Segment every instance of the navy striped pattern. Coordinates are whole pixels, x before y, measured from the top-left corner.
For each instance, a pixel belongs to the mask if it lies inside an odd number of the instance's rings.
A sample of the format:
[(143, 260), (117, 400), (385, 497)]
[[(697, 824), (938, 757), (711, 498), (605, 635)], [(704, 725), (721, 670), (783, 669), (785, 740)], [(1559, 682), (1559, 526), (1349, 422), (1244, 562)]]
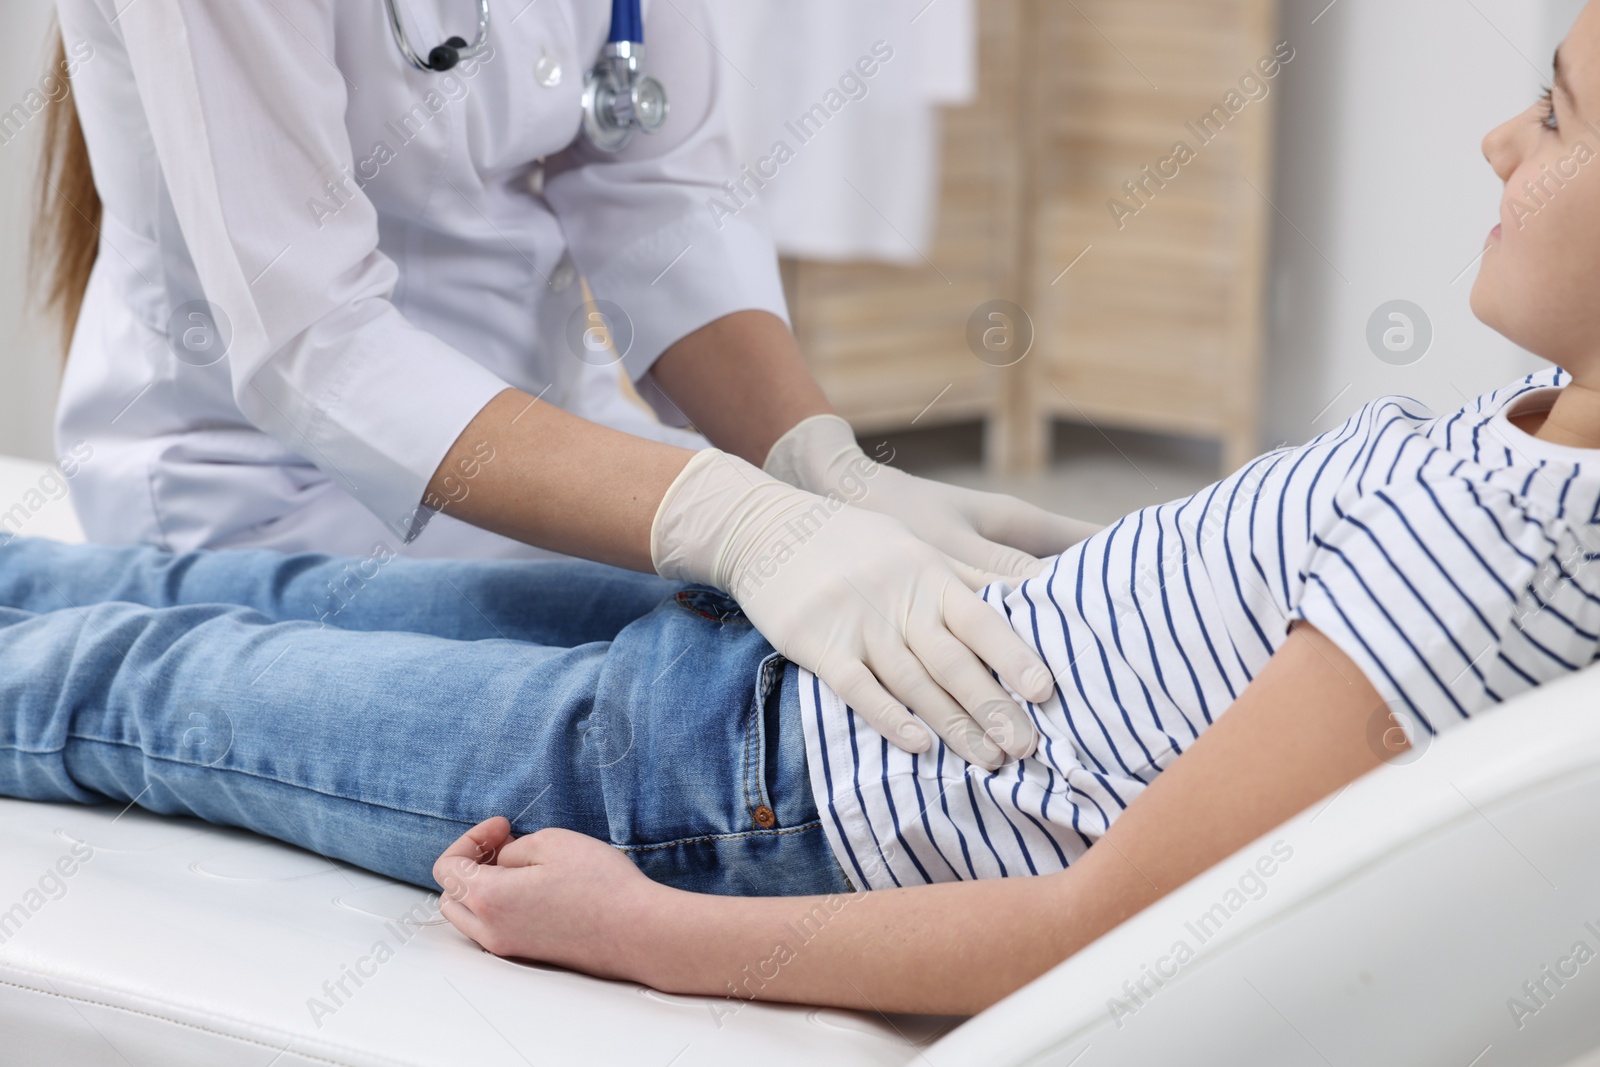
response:
[(1274, 450), (1191, 497), (1135, 512), (1053, 560), (1046, 573), (1019, 586), (992, 585), (982, 595), (1046, 659), (1058, 683), (1050, 701), (1029, 708), (1042, 740), (1035, 755), (988, 773), (970, 766), (941, 744), (918, 756), (895, 749), (810, 673), (802, 671), (801, 702), (814, 792), (839, 861), (857, 885), (873, 888), (1059, 871), (1085, 852), (1120, 813), (1240, 695), (1300, 618), (1316, 626), (1348, 653), (1414, 736), (1448, 728), (1519, 692), (1596, 660), (1600, 629), (1600, 568), (1589, 567), (1600, 547), (1600, 464), (1510, 431), (1498, 412), (1527, 392), (1566, 384), (1564, 371), (1531, 375), (1439, 418), (1411, 399), (1384, 396), (1304, 446)]

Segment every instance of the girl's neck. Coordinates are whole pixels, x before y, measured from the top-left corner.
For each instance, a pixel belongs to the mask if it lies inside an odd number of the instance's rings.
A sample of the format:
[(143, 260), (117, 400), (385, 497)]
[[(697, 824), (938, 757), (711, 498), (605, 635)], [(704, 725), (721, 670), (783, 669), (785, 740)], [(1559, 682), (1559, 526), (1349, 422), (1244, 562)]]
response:
[(1510, 421), (1520, 429), (1539, 439), (1565, 446), (1588, 449), (1600, 449), (1600, 388), (1575, 379), (1559, 392), (1552, 407), (1547, 411), (1510, 416)]

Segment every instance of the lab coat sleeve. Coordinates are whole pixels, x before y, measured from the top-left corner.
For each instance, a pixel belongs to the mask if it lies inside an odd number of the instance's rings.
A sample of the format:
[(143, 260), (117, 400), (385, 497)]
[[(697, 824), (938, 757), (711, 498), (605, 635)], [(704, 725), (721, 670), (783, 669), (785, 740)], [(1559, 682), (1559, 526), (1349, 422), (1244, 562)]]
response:
[[(245, 418), (315, 464), (409, 542), (432, 513), (419, 505), (430, 477), (463, 429), (506, 383), (474, 360), (408, 323), (391, 302), (398, 267), (378, 250), (377, 211), (349, 178), (353, 155), (343, 118), (350, 86), (335, 64), (334, 0), (280, 0), (240, 3), (205, 0), (136, 0), (117, 17), (165, 183), (206, 298), (233, 326), (228, 356), (234, 398)], [(313, 203), (332, 203), (333, 189), (343, 203), (338, 211), (313, 210)]]
[[(746, 79), (755, 73), (734, 69), (715, 44), (716, 28), (700, 0), (659, 0), (646, 6), (646, 70), (664, 83), (671, 103), (667, 123), (655, 135), (636, 135), (624, 152), (607, 156), (580, 139), (554, 166), (544, 195), (562, 224), (572, 257), (596, 296), (620, 307), (632, 326), (632, 342), (623, 360), (632, 378), (641, 379), (664, 349), (716, 319), (741, 310), (765, 310), (789, 322), (776, 254), (757, 200), (760, 160), (736, 160), (727, 111), (728, 93), (757, 91)], [(646, 380), (644, 392), (665, 419), (674, 419)], [(768, 161), (767, 172), (775, 175), (778, 161)]]
[(1315, 537), (1302, 571), (1306, 581), (1292, 617), (1312, 624), (1349, 655), (1388, 704), (1373, 712), (1382, 730), (1391, 719), (1415, 746), (1528, 689), (1596, 662), (1600, 629), (1600, 575), (1595, 569), (1594, 534), (1513, 493), (1483, 482), (1470, 470), (1455, 474), (1435, 474), (1391, 482), (1360, 497), (1328, 534)]

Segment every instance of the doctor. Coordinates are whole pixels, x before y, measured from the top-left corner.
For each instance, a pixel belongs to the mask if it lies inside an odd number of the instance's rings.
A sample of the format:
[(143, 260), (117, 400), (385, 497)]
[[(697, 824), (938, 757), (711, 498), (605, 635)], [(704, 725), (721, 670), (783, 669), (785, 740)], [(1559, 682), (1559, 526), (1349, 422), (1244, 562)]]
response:
[[(699, 3), (591, 0), (57, 0), (73, 94), (56, 111), (42, 221), (58, 300), (75, 324), (58, 413), (58, 444), (90, 446), (73, 497), (91, 540), (166, 546), (467, 557), (535, 556), (541, 548), (724, 589), (780, 652), (816, 672), (897, 742), (917, 751), (930, 743), (908, 707), (977, 763), (1019, 754), (1032, 749), (1033, 727), (990, 670), (1031, 701), (1052, 691), (1046, 667), (972, 591), (994, 576), (1021, 577), (1091, 529), (1006, 498), (931, 483), (870, 462), (808, 374), (788, 325), (772, 244), (747, 216), (716, 219), (705, 205), (736, 170), (723, 119), (730, 76)], [(650, 418), (618, 397), (617, 358), (667, 421), (694, 426), (713, 443)]]

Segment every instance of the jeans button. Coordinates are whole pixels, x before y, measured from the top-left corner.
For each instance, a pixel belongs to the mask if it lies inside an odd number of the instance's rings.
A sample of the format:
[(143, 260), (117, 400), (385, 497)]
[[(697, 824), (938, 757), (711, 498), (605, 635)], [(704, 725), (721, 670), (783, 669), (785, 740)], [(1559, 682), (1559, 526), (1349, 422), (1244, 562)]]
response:
[(763, 829), (769, 829), (774, 826), (777, 820), (775, 814), (769, 806), (761, 805), (754, 810), (753, 817), (756, 824)]

